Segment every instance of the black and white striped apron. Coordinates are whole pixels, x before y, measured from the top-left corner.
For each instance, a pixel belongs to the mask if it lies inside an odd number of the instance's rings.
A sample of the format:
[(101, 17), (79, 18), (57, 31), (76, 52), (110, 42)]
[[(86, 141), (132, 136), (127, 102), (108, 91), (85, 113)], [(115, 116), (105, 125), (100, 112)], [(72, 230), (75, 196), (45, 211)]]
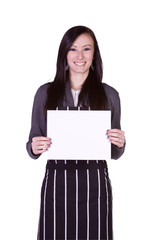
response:
[(106, 161), (100, 160), (48, 160), (46, 167), (46, 171), (41, 190), (41, 199), (40, 216), (37, 240), (57, 240), (61, 239), (68, 240), (81, 240), (83, 239), (88, 240), (113, 240), (112, 227), (112, 194), (110, 181), (108, 175), (108, 170)]

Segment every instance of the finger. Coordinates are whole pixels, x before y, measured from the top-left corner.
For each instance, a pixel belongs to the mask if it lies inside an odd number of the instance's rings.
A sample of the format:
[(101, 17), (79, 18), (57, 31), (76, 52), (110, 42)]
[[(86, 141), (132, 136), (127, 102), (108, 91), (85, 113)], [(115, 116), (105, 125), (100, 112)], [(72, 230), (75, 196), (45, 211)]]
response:
[(107, 133), (108, 137), (110, 138), (111, 137), (115, 137), (120, 139), (125, 140), (125, 136), (123, 131), (120, 130), (120, 133), (119, 131), (117, 132), (113, 131), (112, 133), (111, 131)]
[(113, 133), (124, 135), (125, 133), (125, 132), (119, 129), (110, 129), (106, 132), (109, 134), (115, 134)]
[(50, 147), (51, 143), (46, 141), (40, 141), (33, 143), (33, 146), (35, 146), (35, 148), (40, 149), (44, 149), (42, 148), (48, 149)]
[(110, 137), (109, 136), (109, 141), (110, 139), (111, 143), (119, 147), (123, 147), (125, 142), (125, 139), (124, 138)]
[(121, 136), (121, 134), (117, 133), (109, 133), (108, 136), (111, 137), (115, 137), (120, 138)]
[(43, 150), (38, 150), (32, 152), (36, 155), (41, 154), (47, 151), (46, 149), (41, 149)]
[(40, 149), (48, 149), (50, 147), (51, 143), (52, 142), (42, 141), (35, 141), (37, 142), (32, 142), (32, 148), (37, 149), (35, 150)]
[(108, 135), (108, 137), (109, 139), (117, 142), (124, 143), (125, 139), (126, 138), (122, 135), (118, 134), (114, 134), (112, 135)]
[(50, 144), (47, 144), (45, 141), (44, 144), (40, 144), (38, 141), (39, 144), (36, 143), (38, 142), (32, 142), (32, 150), (34, 154), (40, 154), (46, 151), (47, 151), (50, 146)]
[(114, 139), (115, 141), (124, 142), (125, 141), (125, 137), (122, 135), (111, 135), (107, 137), (110, 139)]
[(43, 149), (47, 150), (49, 147), (49, 145), (45, 145), (41, 146), (35, 146), (34, 150), (35, 149), (36, 150), (43, 150)]
[(40, 136), (36, 137), (33, 137), (32, 140), (33, 142), (40, 141), (51, 141), (51, 138)]
[(123, 144), (116, 141), (112, 141), (110, 142), (120, 148), (124, 146), (124, 142)]
[(40, 154), (47, 151), (49, 147), (50, 146), (43, 146), (45, 147), (39, 146), (35, 146), (37, 147), (32, 148), (33, 153), (36, 154)]
[(122, 130), (118, 129), (109, 129), (108, 132), (120, 132)]
[(49, 141), (37, 141), (32, 143), (36, 146), (42, 146), (49, 145), (50, 147), (51, 142)]
[(109, 136), (110, 141), (113, 141), (119, 143), (124, 143), (125, 142), (124, 138), (110, 137)]

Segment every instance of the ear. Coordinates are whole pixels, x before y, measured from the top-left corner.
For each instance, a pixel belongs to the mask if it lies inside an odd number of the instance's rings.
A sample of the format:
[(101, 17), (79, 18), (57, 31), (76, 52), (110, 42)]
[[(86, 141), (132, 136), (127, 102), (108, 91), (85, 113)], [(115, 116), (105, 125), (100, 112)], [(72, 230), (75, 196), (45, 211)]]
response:
[(69, 67), (67, 60), (66, 61), (65, 71), (66, 71), (70, 68)]
[(93, 63), (92, 61), (91, 68), (93, 72), (95, 69), (94, 65), (93, 67)]

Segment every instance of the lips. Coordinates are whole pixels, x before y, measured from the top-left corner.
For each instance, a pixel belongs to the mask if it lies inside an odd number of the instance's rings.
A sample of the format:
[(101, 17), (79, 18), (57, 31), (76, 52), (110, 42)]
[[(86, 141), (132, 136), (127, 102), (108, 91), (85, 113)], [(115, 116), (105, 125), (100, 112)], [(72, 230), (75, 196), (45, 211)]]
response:
[(74, 62), (75, 65), (79, 66), (83, 66), (87, 63), (85, 62)]

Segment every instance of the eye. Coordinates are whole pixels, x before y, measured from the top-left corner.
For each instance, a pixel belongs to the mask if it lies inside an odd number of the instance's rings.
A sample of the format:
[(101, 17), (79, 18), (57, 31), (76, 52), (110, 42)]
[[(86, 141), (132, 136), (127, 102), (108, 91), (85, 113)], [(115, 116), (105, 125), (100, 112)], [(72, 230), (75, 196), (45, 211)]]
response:
[(73, 52), (77, 50), (74, 48), (70, 48), (70, 51), (74, 51)]
[(89, 48), (85, 48), (84, 51), (89, 51), (91, 49)]

